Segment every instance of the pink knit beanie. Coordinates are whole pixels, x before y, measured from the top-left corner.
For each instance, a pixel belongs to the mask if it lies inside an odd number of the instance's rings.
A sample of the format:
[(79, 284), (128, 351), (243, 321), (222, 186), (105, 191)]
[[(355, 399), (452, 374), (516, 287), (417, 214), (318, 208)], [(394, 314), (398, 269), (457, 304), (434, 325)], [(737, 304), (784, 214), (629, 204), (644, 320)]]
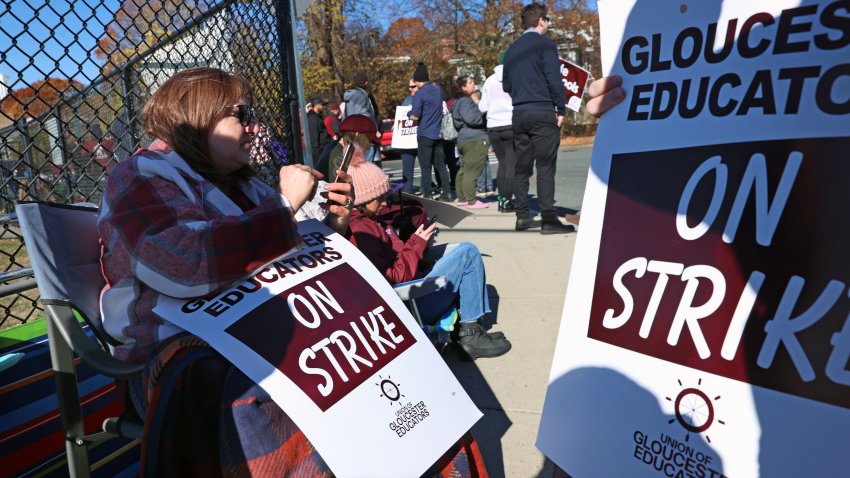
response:
[(362, 155), (355, 153), (347, 173), (352, 177), (355, 195), (354, 206), (359, 206), (384, 195), (390, 190), (389, 179), (380, 167), (365, 161)]

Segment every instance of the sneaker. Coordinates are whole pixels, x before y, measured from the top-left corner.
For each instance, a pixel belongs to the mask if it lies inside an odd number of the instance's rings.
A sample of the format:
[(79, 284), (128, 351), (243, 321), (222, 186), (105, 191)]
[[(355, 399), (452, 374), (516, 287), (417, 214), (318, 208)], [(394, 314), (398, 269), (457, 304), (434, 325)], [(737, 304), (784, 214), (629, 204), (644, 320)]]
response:
[(497, 357), (505, 354), (511, 349), (512, 345), (509, 340), (503, 336), (499, 338), (493, 334), (488, 334), (483, 330), (478, 322), (470, 322), (466, 323), (461, 323), (458, 334), (458, 344), (471, 359)]
[(468, 202), (464, 201), (457, 200), (459, 201), (456, 202), (456, 206), (460, 207), (464, 207), (468, 206)]
[(471, 209), (479, 209), (488, 208), (487, 204), (478, 200), (477, 200), (473, 203), (468, 203), (466, 207), (470, 208)]
[(513, 202), (513, 201), (504, 196), (497, 196), (497, 203), (498, 211), (503, 213), (516, 212), (516, 207)]

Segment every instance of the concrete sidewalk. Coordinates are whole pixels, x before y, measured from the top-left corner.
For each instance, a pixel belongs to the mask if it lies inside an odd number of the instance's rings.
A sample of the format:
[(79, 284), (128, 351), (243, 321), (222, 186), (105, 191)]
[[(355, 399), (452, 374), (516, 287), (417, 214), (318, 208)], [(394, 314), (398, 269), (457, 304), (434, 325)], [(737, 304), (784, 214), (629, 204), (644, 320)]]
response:
[(499, 213), (493, 202), (490, 208), (477, 211), (453, 229), (442, 229), (439, 235), (439, 242), (473, 241), (481, 251), (485, 264), (493, 313), (485, 325), (495, 319), (493, 330), (503, 330), (513, 344), (512, 350), (502, 357), (478, 360), (474, 362), (463, 361), (453, 348), (445, 354), (448, 363), (484, 416), (472, 430), (480, 445), (491, 477), (552, 477), (553, 465), (536, 449), (535, 443), (564, 300), (576, 233), (542, 236), (536, 230), (520, 232), (514, 231), (515, 215)]
[[(451, 347), (445, 355), (448, 364), (484, 415), (472, 430), (481, 448), (490, 476), (494, 478), (552, 478), (554, 467), (535, 446), (563, 305), (576, 237), (576, 233), (543, 236), (536, 230), (518, 232), (514, 230), (515, 215), (498, 213), (495, 198), (488, 198), (489, 208), (476, 211), (453, 228), (441, 228), (437, 243), (469, 241), (477, 245), (483, 256), (493, 313), (485, 318), (485, 326), (504, 331), (513, 344), (512, 351), (501, 357), (470, 362), (461, 360), (457, 351)], [(556, 209), (562, 214), (580, 211), (590, 162), (592, 142), (579, 144), (563, 144), (559, 150), (556, 181)], [(395, 180), (401, 177), (401, 161), (385, 161), (383, 167)], [(532, 176), (530, 194), (536, 194), (536, 178)], [(489, 165), (495, 179), (497, 165), (493, 160)], [(535, 196), (531, 201), (532, 207), (537, 205)], [(417, 176), (413, 184), (420, 184)]]
[[(490, 476), (494, 478), (509, 478), (552, 477), (554, 467), (535, 446), (564, 300), (576, 237), (576, 233), (543, 236), (536, 230), (518, 232), (514, 230), (515, 215), (499, 213), (494, 197), (488, 209), (477, 210), (453, 229), (442, 228), (438, 238), (439, 243), (470, 241), (477, 245), (483, 255), (493, 312), (484, 325), (504, 331), (513, 344), (512, 350), (505, 356), (471, 362), (461, 360), (457, 351), (451, 348), (445, 356), (451, 368), (484, 415), (472, 430), (482, 450)], [(560, 211), (573, 212), (580, 209), (590, 158), (590, 145), (573, 146), (565, 145), (559, 151), (556, 185), (556, 205)], [(535, 193), (535, 178), (531, 177), (531, 194)]]

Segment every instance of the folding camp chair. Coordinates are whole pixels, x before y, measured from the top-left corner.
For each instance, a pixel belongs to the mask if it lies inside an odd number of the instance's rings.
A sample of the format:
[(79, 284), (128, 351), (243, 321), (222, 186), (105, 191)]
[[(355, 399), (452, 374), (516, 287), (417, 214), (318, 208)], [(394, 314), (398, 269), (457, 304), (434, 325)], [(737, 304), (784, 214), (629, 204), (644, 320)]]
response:
[(424, 279), (419, 279), (398, 284), (393, 287), (395, 292), (408, 308), (421, 327), (423, 323), (417, 307), (415, 299), (424, 297), (440, 289), (446, 285), (446, 279), (443, 276)]
[[(74, 362), (74, 355), (78, 356), (87, 367), (98, 373), (120, 380), (141, 376), (143, 366), (127, 363), (114, 358), (108, 351), (110, 338), (103, 330), (99, 306), (99, 295), (105, 283), (101, 273), (99, 236), (96, 225), (98, 211), (96, 207), (75, 206), (41, 203), (23, 203), (16, 206), (16, 211), (45, 312), (50, 352), (63, 428), (70, 476), (83, 477), (90, 475), (87, 446), (118, 436), (141, 439), (142, 426), (138, 419), (134, 420), (123, 417), (114, 417), (104, 420), (102, 431), (86, 436)], [(84, 328), (85, 323), (96, 340), (90, 337)]]
[[(425, 330), (440, 353), (444, 351), (451, 341), (450, 331), (457, 319), (457, 308), (451, 307), (445, 311), (442, 318), (437, 320), (437, 324), (425, 326), (418, 308), (416, 299), (421, 299), (444, 288), (447, 284), (446, 277), (438, 276), (401, 283), (394, 286), (394, 290), (406, 305), (420, 326)], [(429, 248), (425, 252), (423, 260), (427, 262), (436, 262), (444, 255), (452, 251), (458, 244), (450, 243), (443, 246)]]

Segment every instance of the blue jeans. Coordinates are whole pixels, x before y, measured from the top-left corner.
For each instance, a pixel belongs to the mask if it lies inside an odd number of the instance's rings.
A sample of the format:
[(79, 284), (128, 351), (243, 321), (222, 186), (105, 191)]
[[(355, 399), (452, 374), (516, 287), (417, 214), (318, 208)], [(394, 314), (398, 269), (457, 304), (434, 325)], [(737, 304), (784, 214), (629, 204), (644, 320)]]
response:
[(476, 181), (476, 192), (486, 192), (493, 191), (493, 185), (492, 174), (490, 169), (489, 160), (489, 155), (485, 159), (484, 168), (479, 176)]
[(414, 173), (414, 168), (417, 150), (401, 150), (402, 170), (403, 179), (405, 183), (403, 191), (412, 194), (414, 191), (413, 179)]
[(436, 140), (418, 136), (418, 156), (421, 172), (421, 180), (420, 191), (424, 197), (430, 199), (432, 193), (431, 180), (432, 176), (431, 171), (433, 165), (441, 179), (442, 191), (442, 195), (449, 198), (451, 194), (449, 173), (446, 166), (443, 145), (443, 140), (437, 138)]
[(438, 252), (442, 249), (446, 252), (435, 264), (425, 278), (444, 276), (447, 283), (444, 288), (416, 301), (423, 323), (428, 324), (434, 324), (459, 298), (459, 306), (460, 322), (474, 322), (490, 311), (489, 300), (487, 295), (484, 265), (480, 253), (474, 244), (467, 241), (459, 244), (441, 245), (433, 247)]

